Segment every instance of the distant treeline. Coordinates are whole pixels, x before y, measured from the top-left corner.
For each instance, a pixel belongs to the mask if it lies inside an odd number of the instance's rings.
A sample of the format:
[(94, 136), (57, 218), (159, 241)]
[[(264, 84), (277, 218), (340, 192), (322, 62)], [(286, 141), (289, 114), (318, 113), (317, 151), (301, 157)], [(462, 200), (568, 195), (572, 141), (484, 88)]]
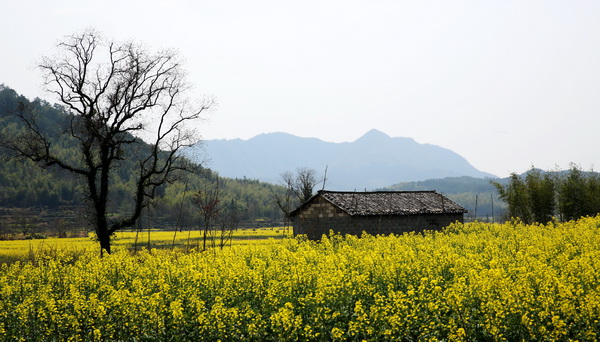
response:
[[(498, 192), (489, 179), (476, 178), (467, 176), (461, 177), (449, 177), (441, 179), (435, 179), (413, 182), (403, 182), (380, 190), (406, 191), (434, 190), (443, 194), (453, 201), (467, 209), (470, 212), (464, 217), (468, 220), (501, 221), (505, 220), (505, 215), (507, 208), (506, 203), (499, 198)], [(498, 179), (497, 182), (504, 184), (508, 182), (508, 179)]]
[(525, 223), (546, 223), (553, 220), (567, 221), (586, 216), (594, 216), (600, 213), (600, 174), (593, 172), (585, 172), (578, 166), (573, 163), (568, 171), (554, 172), (546, 172), (533, 168), (523, 175), (511, 174), (507, 184), (493, 183), (501, 197), (508, 205), (507, 216), (513, 218), (518, 218)]
[[(267, 222), (282, 222), (282, 214), (274, 199), (276, 194), (285, 192), (285, 187), (262, 182), (252, 179), (232, 179), (222, 178), (209, 169), (198, 165), (197, 172), (184, 175), (174, 182), (158, 189), (158, 196), (144, 214), (142, 224), (164, 227), (177, 225), (182, 228), (195, 227), (201, 224), (198, 212), (192, 201), (194, 194), (200, 190), (215, 189), (218, 181), (220, 203), (238, 209), (242, 225), (252, 226)], [(52, 225), (40, 218), (48, 216), (39, 212), (54, 212), (51, 216), (55, 217), (54, 213), (67, 212), (72, 213), (75, 208), (83, 208), (84, 188), (77, 178), (66, 172), (58, 170), (45, 170), (38, 167), (30, 160), (16, 159), (6, 150), (0, 149), (0, 209), (5, 208), (0, 218), (0, 230), (21, 230), (20, 226), (26, 222), (26, 231), (47, 231)], [(12, 114), (17, 110), (20, 104), (24, 104), (33, 110), (40, 119), (40, 125), (59, 138), (58, 146), (61, 154), (68, 155), (73, 147), (61, 139), (62, 133), (60, 123), (67, 115), (60, 105), (52, 105), (38, 98), (32, 101), (16, 93), (13, 89), (0, 85), (0, 136), (13, 136), (15, 131), (22, 129), (21, 124)], [(111, 179), (111, 200), (109, 204), (111, 213), (116, 216), (132, 205), (131, 190), (134, 184), (131, 176), (135, 160), (126, 160)], [(73, 220), (62, 220), (61, 226), (65, 223)], [(30, 208), (27, 210), (12, 210), (19, 208)]]
[(508, 178), (496, 179), (482, 179), (470, 177), (453, 177), (415, 182), (400, 183), (381, 190), (401, 190), (405, 191), (426, 190), (435, 190), (446, 195), (450, 199), (469, 210), (465, 218), (470, 219), (504, 221), (517, 217), (525, 223), (546, 223), (553, 220), (567, 221), (585, 216), (593, 216), (600, 213), (600, 174), (592, 171), (584, 171), (578, 166), (573, 163), (568, 171), (544, 171), (534, 168), (522, 174), (512, 173)]
[[(415, 182), (400, 183), (380, 190), (436, 190), (470, 211), (465, 218), (472, 219), (500, 221), (518, 217), (525, 222), (547, 222), (552, 219), (567, 220), (600, 213), (600, 176), (595, 172), (584, 172), (574, 164), (568, 172), (545, 172), (533, 169), (521, 175), (513, 174), (508, 178), (491, 180), (469, 177), (453, 177)], [(80, 218), (85, 216), (84, 193), (85, 189), (79, 181), (70, 174), (59, 170), (47, 170), (39, 168), (32, 161), (14, 158), (8, 151), (0, 149), (0, 230), (0, 234), (27, 232), (31, 234), (36, 231), (64, 235), (62, 231), (71, 227), (79, 233), (85, 220), (73, 220), (74, 212)], [(176, 181), (159, 188), (151, 206), (144, 213), (139, 227), (177, 227), (181, 229), (195, 228), (202, 225), (199, 209), (192, 200), (196, 192), (211, 190), (219, 186), (219, 202), (224, 206), (235, 209), (242, 226), (252, 226), (278, 224), (283, 221), (282, 212), (275, 202), (277, 195), (285, 195), (285, 187), (250, 179), (236, 179), (222, 178), (210, 169), (198, 165), (197, 172), (182, 176)], [(72, 154), (72, 146), (64, 139), (60, 124), (68, 115), (60, 105), (52, 105), (40, 99), (30, 101), (6, 86), (0, 85), (0, 137), (11, 136), (22, 127), (12, 114), (23, 104), (32, 109), (40, 119), (40, 125), (58, 138), (57, 146), (65, 156)], [(132, 205), (131, 192), (134, 183), (131, 176), (135, 160), (129, 160), (122, 164), (111, 180), (111, 215), (117, 217)]]

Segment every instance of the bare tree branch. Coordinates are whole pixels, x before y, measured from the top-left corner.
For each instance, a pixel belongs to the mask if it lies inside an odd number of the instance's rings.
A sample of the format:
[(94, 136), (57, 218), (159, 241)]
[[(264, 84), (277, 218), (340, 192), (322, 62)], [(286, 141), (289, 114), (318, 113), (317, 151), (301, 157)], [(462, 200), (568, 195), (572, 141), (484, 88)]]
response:
[[(185, 96), (188, 89), (178, 56), (170, 51), (163, 51), (153, 54), (137, 44), (107, 42), (96, 31), (87, 31), (69, 36), (57, 46), (62, 55), (52, 58), (42, 58), (40, 65), (48, 91), (56, 95), (69, 114), (69, 120), (65, 121), (63, 129), (78, 147), (78, 155), (68, 159), (53, 153), (53, 139), (40, 128), (35, 114), (23, 106), (17, 115), (26, 128), (26, 133), (10, 147), (17, 153), (36, 162), (43, 167), (57, 166), (80, 176), (85, 180), (95, 229), (102, 250), (110, 252), (110, 236), (117, 230), (135, 225), (149, 199), (154, 197), (156, 188), (167, 182), (171, 182), (179, 171), (189, 170), (188, 166), (178, 153), (181, 148), (198, 142), (198, 135), (185, 128), (192, 126), (213, 103), (209, 100), (199, 106), (192, 106)], [(110, 174), (125, 157), (137, 160), (138, 167), (133, 195), (134, 206), (130, 213), (120, 220), (109, 222), (107, 209), (110, 198)]]

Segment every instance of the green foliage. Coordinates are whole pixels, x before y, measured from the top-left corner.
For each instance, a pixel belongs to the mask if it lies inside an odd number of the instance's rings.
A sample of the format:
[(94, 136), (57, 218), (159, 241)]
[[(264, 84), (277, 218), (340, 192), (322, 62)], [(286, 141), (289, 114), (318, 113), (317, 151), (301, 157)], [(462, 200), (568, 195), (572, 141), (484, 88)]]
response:
[(594, 215), (600, 212), (600, 178), (598, 174), (593, 172), (585, 173), (577, 166), (573, 164), (568, 174), (561, 179), (558, 185), (558, 200), (561, 217), (565, 220), (572, 220), (584, 216)]
[(525, 180), (525, 184), (527, 189), (531, 218), (531, 222), (550, 222), (554, 215), (556, 205), (555, 204), (555, 182), (550, 173), (545, 173), (542, 177), (540, 170), (536, 169), (533, 169), (528, 172)]
[[(69, 173), (57, 169), (43, 170), (30, 160), (14, 158), (8, 151), (0, 148), (0, 207), (20, 208), (43, 207), (56, 211), (65, 206), (81, 206), (85, 194), (83, 184)], [(196, 174), (188, 174), (174, 182), (158, 188), (156, 203), (151, 209), (155, 226), (175, 226), (178, 221), (182, 227), (190, 227), (198, 225), (198, 218), (190, 201), (192, 193), (215, 183), (217, 174), (208, 169), (200, 167)], [(17, 94), (14, 90), (0, 85), (0, 136), (5, 137), (15, 136), (22, 127), (11, 115), (21, 103), (31, 107), (39, 117), (42, 126), (51, 131), (59, 138), (53, 148), (57, 154), (68, 156), (76, 154), (72, 146), (60, 131), (57, 123), (67, 119), (67, 115), (61, 107), (38, 99), (32, 102)], [(283, 187), (248, 179), (226, 179), (220, 178), (221, 200), (227, 203), (233, 202), (242, 209), (242, 221), (249, 222), (262, 217), (273, 221), (281, 219), (281, 215), (273, 199), (275, 194), (284, 191)], [(136, 161), (132, 159), (125, 159), (115, 171), (111, 180), (111, 199), (109, 209), (113, 216), (127, 212), (134, 203), (130, 195), (135, 184), (132, 176)]]
[[(432, 179), (423, 181), (399, 183), (389, 187), (385, 188), (385, 190), (396, 190), (411, 191), (430, 190), (434, 189), (439, 192), (446, 194), (473, 193), (490, 193), (495, 191), (494, 186), (490, 184), (488, 179), (477, 178), (466, 176), (461, 177), (448, 177), (441, 179)], [(501, 184), (505, 182), (500, 179)]]
[[(445, 195), (451, 200), (464, 207), (469, 211), (468, 217), (472, 219), (487, 220), (489, 219), (494, 220), (495, 217), (499, 217), (501, 213), (507, 210), (507, 205), (499, 197), (496, 188), (491, 184), (489, 179), (484, 179), (464, 176), (462, 177), (448, 177), (441, 179), (432, 179), (423, 181), (399, 183), (379, 190), (396, 191), (411, 191), (434, 190)], [(500, 179), (496, 181), (501, 184), (506, 184), (508, 179)]]
[(518, 218), (526, 223), (545, 223), (557, 218), (564, 220), (572, 220), (587, 216), (593, 216), (600, 213), (600, 178), (598, 174), (593, 172), (583, 172), (577, 165), (572, 164), (570, 170), (563, 172), (547, 172), (543, 173), (534, 167), (523, 176), (512, 173), (507, 184), (501, 184), (497, 182), (490, 182), (497, 188), (500, 198), (508, 204), (507, 218)]
[(531, 222), (531, 213), (529, 203), (529, 199), (527, 191), (527, 187), (518, 174), (511, 173), (509, 184), (504, 186), (494, 182), (492, 182), (496, 187), (499, 193), (500, 198), (508, 204), (508, 217), (519, 217), (523, 222), (527, 223)]

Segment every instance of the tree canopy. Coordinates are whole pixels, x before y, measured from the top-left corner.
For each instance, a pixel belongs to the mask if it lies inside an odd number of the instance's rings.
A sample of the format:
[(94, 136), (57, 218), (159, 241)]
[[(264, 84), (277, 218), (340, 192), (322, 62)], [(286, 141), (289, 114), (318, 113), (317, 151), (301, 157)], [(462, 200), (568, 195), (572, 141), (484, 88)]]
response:
[(501, 199), (507, 203), (508, 207), (507, 218), (518, 218), (525, 223), (546, 223), (554, 219), (567, 221), (577, 219), (584, 216), (593, 216), (600, 213), (600, 178), (596, 172), (583, 172), (579, 166), (571, 163), (571, 168), (565, 172), (543, 172), (538, 169), (533, 168), (523, 176), (512, 173), (507, 184), (501, 184), (497, 182), (491, 182), (497, 189)]

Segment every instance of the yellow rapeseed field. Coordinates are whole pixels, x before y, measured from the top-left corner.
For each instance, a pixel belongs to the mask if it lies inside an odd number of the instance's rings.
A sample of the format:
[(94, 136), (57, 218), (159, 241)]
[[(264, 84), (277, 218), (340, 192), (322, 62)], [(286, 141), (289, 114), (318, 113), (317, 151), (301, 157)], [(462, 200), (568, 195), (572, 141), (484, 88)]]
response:
[(153, 249), (134, 253), (124, 249), (101, 259), (97, 250), (76, 251), (58, 248), (29, 262), (17, 262), (0, 266), (0, 340), (21, 341), (351, 341), (591, 341), (600, 339), (600, 218), (584, 218), (577, 221), (544, 225), (468, 223), (450, 226), (445, 231), (397, 236), (361, 237), (331, 235), (316, 243), (298, 238), (272, 240), (268, 243), (239, 245), (205, 252), (189, 252)]
[[(34, 261), (41, 256), (53, 255), (58, 251), (65, 253), (78, 254), (88, 251), (94, 251), (99, 252), (99, 245), (91, 233), (89, 237), (71, 238), (57, 238), (14, 240), (0, 241), (0, 263), (11, 263), (17, 261)], [(175, 249), (188, 251), (192, 249), (197, 249), (202, 246), (202, 232), (195, 230), (178, 232), (152, 229), (139, 232), (128, 230), (116, 232), (112, 240), (113, 249), (117, 251), (122, 250), (140, 250), (144, 248)], [(277, 240), (292, 234), (290, 227), (273, 227), (274, 228), (239, 229), (233, 232), (231, 239), (226, 241), (225, 246), (234, 246), (259, 243), (264, 245), (270, 239)], [(219, 247), (221, 243), (220, 237), (217, 232), (208, 241), (206, 245)]]

